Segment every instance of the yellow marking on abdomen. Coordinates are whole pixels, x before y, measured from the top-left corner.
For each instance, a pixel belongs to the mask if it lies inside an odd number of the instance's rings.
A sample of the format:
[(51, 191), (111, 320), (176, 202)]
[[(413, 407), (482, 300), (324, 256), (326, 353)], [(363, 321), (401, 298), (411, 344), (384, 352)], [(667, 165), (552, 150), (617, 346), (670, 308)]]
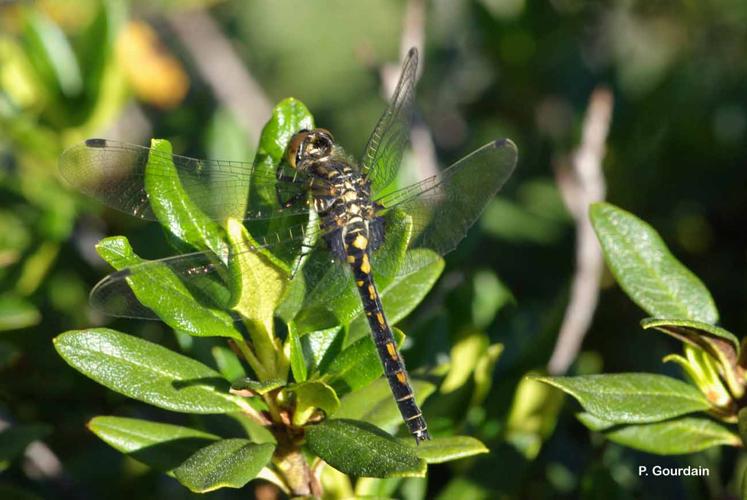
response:
[(399, 382), (403, 384), (405, 384), (407, 380), (406, 376), (404, 372), (401, 371), (396, 373), (396, 377)]
[(379, 324), (383, 326), (385, 325), (385, 322), (383, 314), (381, 312), (377, 312), (376, 314), (376, 318)]
[(360, 288), (361, 287), (363, 286), (365, 282), (362, 280), (357, 280), (356, 282), (356, 286)]
[(369, 297), (372, 301), (376, 299), (377, 294), (375, 288), (372, 284), (369, 284), (368, 289)]
[(393, 360), (397, 360), (397, 352), (395, 347), (393, 343), (391, 342), (387, 342), (386, 344), (386, 348), (389, 355)]
[(361, 250), (365, 250), (367, 248), (368, 242), (367, 238), (363, 235), (362, 234), (358, 234), (355, 238), (352, 243), (352, 246)]
[(368, 254), (364, 253), (361, 262), (360, 270), (364, 273), (366, 274), (370, 274), (371, 268), (368, 256)]
[(347, 258), (347, 262), (351, 264), (355, 263), (355, 259), (356, 260), (354, 255), (348, 255)]

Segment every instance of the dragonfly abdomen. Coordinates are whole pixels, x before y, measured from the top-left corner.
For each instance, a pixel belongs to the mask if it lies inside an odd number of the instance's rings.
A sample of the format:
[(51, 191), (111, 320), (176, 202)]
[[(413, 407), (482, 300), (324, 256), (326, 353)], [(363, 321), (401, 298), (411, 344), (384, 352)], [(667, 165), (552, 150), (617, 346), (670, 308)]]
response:
[(379, 295), (374, 281), (369, 257), (368, 240), (362, 232), (350, 234), (346, 238), (345, 250), (347, 255), (347, 260), (353, 271), (355, 282), (360, 294), (364, 310), (368, 320), (375, 345), (387, 379), (399, 410), (410, 432), (417, 442), (430, 438), (425, 420), (416, 402), (403, 359), (398, 352), (392, 331), (385, 316)]

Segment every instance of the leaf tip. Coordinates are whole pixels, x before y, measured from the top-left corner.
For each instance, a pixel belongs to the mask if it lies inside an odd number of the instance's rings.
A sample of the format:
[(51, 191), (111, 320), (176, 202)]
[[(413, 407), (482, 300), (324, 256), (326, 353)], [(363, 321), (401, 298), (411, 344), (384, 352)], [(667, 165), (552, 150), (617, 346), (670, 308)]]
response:
[(151, 140), (151, 147), (153, 150), (169, 154), (171, 154), (173, 150), (172, 144), (167, 139), (153, 138)]

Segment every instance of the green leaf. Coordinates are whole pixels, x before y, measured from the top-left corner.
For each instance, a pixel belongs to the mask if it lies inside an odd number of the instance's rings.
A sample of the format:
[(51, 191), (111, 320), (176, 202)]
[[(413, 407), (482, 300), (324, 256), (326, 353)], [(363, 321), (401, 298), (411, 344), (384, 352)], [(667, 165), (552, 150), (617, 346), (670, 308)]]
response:
[[(124, 6), (114, 3), (105, 2), (100, 5), (96, 16), (84, 29), (76, 40), (77, 44), (77, 53), (82, 64), (85, 88), (84, 93), (97, 101), (104, 99), (100, 92), (105, 85), (102, 81), (108, 65), (112, 63), (111, 56), (117, 36), (126, 18)], [(97, 114), (93, 110), (88, 116)]]
[(742, 439), (743, 444), (747, 445), (747, 408), (741, 408), (738, 413), (738, 427), (739, 433)]
[(429, 464), (446, 462), (491, 452), (482, 442), (475, 438), (468, 436), (449, 436), (447, 437), (439, 437), (421, 442), (417, 445), (413, 445), (411, 438), (400, 440), (405, 444), (413, 448), (418, 457), (422, 458)]
[(229, 348), (224, 346), (213, 346), (211, 349), (211, 353), (221, 374), (228, 380), (233, 381), (245, 377), (246, 375), (244, 368), (236, 354)]
[[(384, 372), (373, 341), (370, 335), (356, 341), (331, 361), (325, 375), (338, 394), (343, 394), (363, 387), (380, 377)], [(398, 347), (404, 340), (404, 334), (398, 329), (394, 327), (393, 331)]]
[(358, 421), (334, 419), (306, 427), (307, 444), (310, 450), (340, 472), (354, 476), (373, 477), (424, 477), (426, 470), (426, 462), (416, 456), (414, 449), (403, 444), (380, 429), (368, 423)]
[(516, 304), (515, 298), (507, 287), (496, 275), (494, 271), (485, 269), (476, 272), (473, 277), (472, 282), (472, 300), (471, 309), (474, 326), (480, 329), (485, 329), (490, 325), (499, 311), (505, 306), (510, 303)]
[[(402, 419), (387, 380), (382, 377), (359, 389), (346, 395), (341, 399), (339, 408), (334, 414), (335, 418), (344, 418), (365, 421), (380, 427), (384, 427), (402, 423)], [(427, 381), (416, 379), (410, 379), (416, 397), (416, 401), (420, 406), (435, 391), (435, 385)]]
[(276, 163), (280, 162), (293, 135), (303, 129), (309, 130), (314, 128), (314, 122), (310, 112), (302, 102), (293, 98), (286, 98), (276, 105), (271, 118), (263, 129), (259, 144), (260, 154), (269, 156)]
[(333, 359), (341, 352), (345, 336), (341, 324), (337, 326), (327, 329), (310, 332), (299, 339), (303, 350), (302, 354), (304, 359), (308, 361), (310, 370), (324, 373)]
[[(429, 262), (421, 265), (413, 270), (408, 270), (399, 274), (384, 288), (380, 292), (383, 308), (390, 324), (395, 324), (406, 317), (425, 297), (443, 272), (445, 261), (429, 249), (416, 249), (408, 252), (405, 259), (410, 261)], [(362, 310), (352, 321), (349, 328), (349, 340), (356, 340), (370, 334), (370, 329), (367, 318)]]
[(245, 401), (228, 393), (228, 383), (219, 373), (198, 362), (153, 343), (106, 328), (65, 332), (54, 339), (55, 348), (68, 364), (90, 378), (116, 392), (161, 408), (179, 412), (205, 414), (220, 414), (252, 408)]
[[(400, 496), (396, 496), (397, 490), (405, 481), (410, 480), (416, 481), (421, 480), (425, 481), (425, 478), (370, 478), (365, 477), (359, 478), (355, 481), (355, 491), (342, 498), (350, 498), (376, 500), (399, 498), (409, 499), (414, 497), (403, 489), (400, 490)], [(414, 496), (418, 500), (425, 497), (421, 495), (420, 497)], [(334, 471), (341, 475), (338, 471)]]
[(282, 387), (286, 384), (285, 380), (280, 378), (263, 381), (257, 381), (247, 377), (233, 382), (231, 389), (237, 391), (246, 390), (259, 395), (264, 395), (275, 389)]
[(482, 356), (477, 360), (473, 375), (474, 384), (474, 388), (470, 404), (473, 406), (481, 406), (489, 394), (493, 381), (493, 372), (497, 361), (504, 349), (504, 344), (496, 343), (488, 346)]
[[(169, 141), (161, 139), (152, 139), (151, 144), (152, 152), (149, 156), (145, 171), (144, 183), (151, 209), (161, 225), (177, 238), (199, 250), (210, 250), (218, 256), (224, 256), (228, 253), (224, 232), (220, 225), (207, 216), (195, 203), (183, 187), (172, 160), (172, 147)], [(226, 193), (213, 193), (213, 196), (220, 196)]]
[(232, 255), (229, 266), (232, 276), (234, 304), (232, 308), (244, 318), (252, 341), (253, 349), (258, 359), (268, 373), (274, 376), (285, 377), (287, 373), (286, 362), (280, 343), (274, 333), (274, 317), (275, 311), (285, 291), (288, 281), (284, 272), (278, 264), (277, 259), (264, 249), (258, 249), (259, 245), (251, 236), (240, 221), (232, 218), (228, 220), (228, 233), (232, 248)]
[(594, 203), (590, 209), (591, 221), (601, 244), (607, 263), (619, 284), (637, 305), (653, 316), (667, 318), (688, 319), (712, 324), (718, 322), (718, 312), (710, 294), (702, 282), (672, 255), (659, 235), (652, 227), (628, 212), (607, 203)]
[(340, 401), (335, 392), (331, 387), (324, 383), (319, 381), (309, 381), (289, 387), (289, 391), (295, 394), (296, 404), (295, 411), (293, 415), (293, 424), (297, 426), (303, 426), (309, 418), (313, 415), (314, 411), (318, 408), (330, 415), (334, 413), (340, 406)]
[(680, 340), (702, 348), (707, 346), (704, 345), (704, 341), (715, 340), (720, 340), (722, 344), (726, 344), (738, 356), (740, 349), (739, 341), (734, 334), (724, 329), (714, 325), (697, 321), (669, 319), (648, 318), (641, 321), (641, 326), (645, 329), (654, 328), (670, 335)]
[(98, 416), (88, 422), (87, 427), (102, 440), (120, 452), (126, 454), (143, 463), (156, 469), (164, 471), (170, 471), (178, 466), (197, 451), (212, 442), (218, 440), (219, 436), (187, 427), (150, 421), (139, 419), (109, 416)]
[(742, 445), (740, 438), (721, 425), (707, 418), (691, 417), (685, 417), (659, 422), (634, 425), (617, 425), (589, 414), (578, 414), (579, 420), (592, 430), (601, 432), (609, 439), (619, 444), (643, 451), (660, 455), (673, 455), (694, 453), (715, 446), (725, 445), (738, 447)]
[(58, 91), (67, 98), (75, 98), (81, 92), (83, 83), (79, 66), (71, 45), (62, 30), (48, 18), (38, 9), (28, 11), (23, 39), (24, 46), (37, 72), (46, 83), (46, 90), (50, 97), (55, 96)]
[[(235, 327), (233, 318), (224, 311), (209, 308), (199, 303), (183, 283), (167, 266), (146, 261), (136, 255), (126, 238), (121, 236), (102, 239), (95, 247), (100, 256), (117, 270), (129, 269), (130, 274), (127, 278), (127, 282), (138, 301), (154, 313), (172, 328), (196, 336), (219, 336), (243, 340), (241, 333)], [(123, 297), (122, 306), (128, 306), (127, 300)], [(117, 304), (109, 304), (111, 308)]]
[(478, 361), (487, 350), (489, 343), (489, 337), (481, 330), (472, 329), (460, 332), (460, 337), (454, 344), (451, 349), (450, 356), (449, 371), (440, 387), (440, 392), (447, 394), (457, 390), (463, 386), (471, 377)]
[(553, 385), (576, 398), (586, 411), (599, 418), (617, 423), (644, 423), (664, 420), (692, 412), (709, 410), (710, 405), (703, 395), (694, 387), (677, 379), (661, 375), (642, 373), (592, 375), (573, 377), (532, 377), (537, 380)]
[(516, 387), (506, 423), (505, 440), (513, 446), (529, 460), (533, 460), (538, 455), (545, 440), (552, 435), (564, 400), (563, 394), (531, 377), (524, 377)]
[(269, 443), (261, 444), (255, 444), (245, 439), (224, 439), (209, 445), (194, 454), (181, 465), (174, 470), (174, 474), (179, 482), (194, 492), (203, 493), (226, 487), (233, 488), (240, 488), (256, 477), (272, 457), (275, 446)]
[(287, 341), (290, 352), (289, 359), (290, 357), (291, 368), (294, 379), (298, 382), (303, 382), (307, 380), (308, 374), (306, 362), (304, 355), (303, 347), (294, 323), (290, 322), (288, 325), (288, 337)]
[(8, 427), (0, 431), (0, 469), (6, 468), (8, 464), (23, 452), (31, 442), (41, 439), (50, 434), (52, 429), (49, 426), (40, 424), (22, 424)]
[(19, 329), (35, 325), (41, 320), (41, 315), (36, 307), (25, 299), (12, 295), (4, 295), (0, 297), (0, 331)]
[(704, 351), (717, 360), (720, 366), (720, 372), (726, 381), (735, 398), (740, 398), (744, 393), (745, 369), (739, 364), (740, 352), (739, 340), (730, 332), (722, 328), (702, 322), (683, 320), (657, 319), (646, 319), (641, 322), (642, 327), (646, 329), (655, 328)]

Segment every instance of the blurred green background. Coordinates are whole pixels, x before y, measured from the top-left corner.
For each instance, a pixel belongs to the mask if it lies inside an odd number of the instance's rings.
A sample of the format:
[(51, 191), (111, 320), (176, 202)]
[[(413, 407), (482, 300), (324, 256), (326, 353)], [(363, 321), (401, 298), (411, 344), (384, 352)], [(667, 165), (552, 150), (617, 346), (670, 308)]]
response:
[[(87, 308), (87, 291), (110, 270), (94, 255), (93, 244), (104, 235), (127, 234), (141, 256), (160, 257), (170, 254), (159, 228), (104, 208), (69, 189), (57, 172), (57, 159), (65, 147), (95, 135), (145, 144), (150, 137), (168, 138), (179, 153), (210, 158), (249, 160), (270, 105), (289, 95), (300, 99), (352, 154), (359, 155), (386, 101), (380, 70), (387, 64), (398, 68), (403, 33), (422, 37), (418, 123), (426, 125), (440, 165), (449, 163), (494, 138), (511, 137), (520, 148), (518, 171), (459, 248), (447, 258), (447, 270), (428, 300), (406, 322), (410, 339), (404, 351), (410, 369), (437, 364), (471, 324), (504, 345), (487, 399), (468, 408), (464, 430), (486, 441), (492, 454), (430, 469), (426, 493), (388, 492), (391, 496), (414, 498), (725, 498), (736, 493), (737, 472), (745, 466), (731, 449), (678, 457), (656, 457), (608, 443), (587, 432), (573, 417), (577, 405), (519, 385), (525, 373), (546, 369), (567, 302), (574, 265), (574, 224), (556, 187), (555, 170), (577, 146), (589, 96), (599, 84), (612, 89), (614, 109), (604, 165), (609, 200), (653, 224), (673, 251), (712, 291), (725, 326), (738, 334), (747, 328), (747, 4), (739, 0), (692, 2), (526, 0), (322, 1), (143, 2), (44, 0), (0, 3), (0, 425), (24, 426), (41, 443), (0, 456), (0, 497), (28, 494), (48, 498), (178, 498), (191, 496), (173, 480), (120, 455), (86, 430), (85, 421), (98, 414), (145, 416), (158, 412), (158, 420), (168, 421), (169, 415), (113, 394), (70, 369), (55, 353), (50, 340), (64, 330), (104, 324), (177, 348), (173, 335), (159, 324), (108, 319)], [(641, 371), (680, 374), (659, 360), (677, 346), (668, 337), (644, 334), (637, 324), (643, 316), (606, 273), (595, 318), (571, 373)], [(636, 469), (640, 465), (708, 465), (712, 477), (687, 479), (639, 478)], [(210, 493), (215, 498), (247, 497), (246, 491)], [(458, 395), (431, 404), (456, 404)]]

